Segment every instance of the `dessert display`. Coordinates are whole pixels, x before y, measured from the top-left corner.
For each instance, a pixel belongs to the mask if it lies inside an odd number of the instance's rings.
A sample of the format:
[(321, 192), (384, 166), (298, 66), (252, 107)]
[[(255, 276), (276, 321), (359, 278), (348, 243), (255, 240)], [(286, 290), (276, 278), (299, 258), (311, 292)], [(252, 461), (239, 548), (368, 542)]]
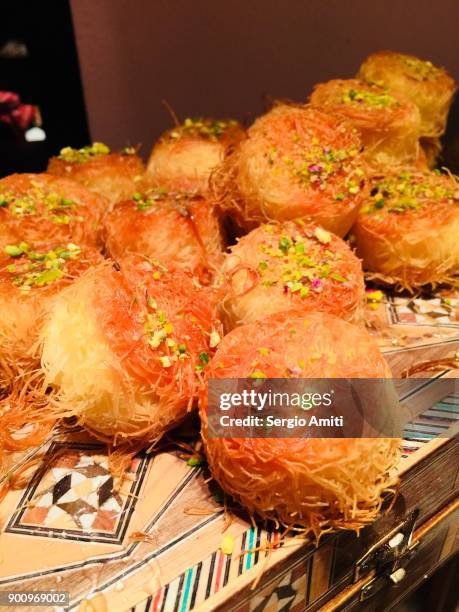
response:
[[(444, 69), (410, 55), (378, 51), (364, 61), (355, 77), (345, 74), (316, 85), (302, 101), (276, 101), (246, 128), (236, 119), (188, 118), (161, 134), (144, 165), (139, 145), (115, 151), (100, 142), (53, 151), (46, 173), (13, 174), (0, 179), (0, 503), (2, 507), (1, 590), (70, 594), (69, 610), (85, 610), (300, 609), (328, 605), (328, 596), (349, 584), (355, 590), (364, 578), (379, 580), (378, 565), (364, 564), (382, 540), (384, 555), (399, 531), (394, 548), (404, 563), (416, 545), (433, 558), (431, 541), (412, 527), (418, 519), (433, 529), (433, 515), (441, 510), (444, 526), (457, 482), (454, 455), (459, 400), (454, 385), (459, 368), (459, 179), (439, 164), (442, 137), (456, 84)], [(388, 386), (397, 401), (392, 405), (383, 393), (371, 406), (371, 416), (381, 429), (371, 438), (362, 430), (333, 436), (326, 427), (285, 436), (274, 431), (215, 432), (215, 388), (255, 389), (258, 393), (280, 382), (287, 389), (322, 384), (333, 390), (348, 381), (359, 408), (359, 383)], [(334, 408), (343, 420), (351, 416), (352, 401), (338, 401)], [(440, 563), (455, 531), (442, 530)], [(305, 418), (316, 413), (314, 404), (299, 406)], [(388, 433), (381, 425), (392, 420), (402, 425)], [(237, 395), (230, 409), (245, 410)], [(249, 409), (263, 413), (252, 397)]]

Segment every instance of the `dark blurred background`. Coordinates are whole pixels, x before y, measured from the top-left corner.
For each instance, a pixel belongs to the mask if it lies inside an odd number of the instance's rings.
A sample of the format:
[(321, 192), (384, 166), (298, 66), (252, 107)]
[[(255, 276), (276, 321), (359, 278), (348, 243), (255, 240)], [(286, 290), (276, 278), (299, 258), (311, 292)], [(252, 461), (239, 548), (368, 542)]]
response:
[(455, 0), (370, 0), (221, 0), (217, 3), (206, 0), (135, 0), (72, 0), (72, 7), (90, 128), (92, 137), (120, 146), (142, 143), (144, 155), (162, 131), (171, 125), (171, 120), (160, 101), (165, 98), (181, 119), (189, 115), (232, 116), (250, 119), (262, 112), (270, 98), (285, 97), (300, 101), (305, 99), (314, 84), (332, 78), (353, 76), (362, 60), (374, 50), (390, 49), (413, 53), (445, 67), (459, 81), (459, 2)]
[[(0, 121), (0, 176), (16, 171), (31, 171), (44, 169), (49, 156), (57, 151), (67, 142), (82, 147), (89, 139), (85, 107), (80, 77), (70, 6), (66, 0), (31, 2), (16, 0), (12, 2), (2, 2), (2, 15), (0, 21), (0, 92), (13, 92), (19, 95), (23, 103), (34, 105), (37, 110), (37, 121), (44, 133), (33, 134)], [(42, 139), (28, 141), (25, 136)]]
[[(25, 102), (39, 105), (47, 141), (34, 144), (47, 155), (66, 145), (80, 146), (90, 139), (103, 141), (115, 147), (141, 143), (143, 156), (147, 155), (153, 141), (173, 122), (161, 101), (165, 99), (181, 119), (189, 115), (232, 116), (249, 121), (262, 112), (273, 98), (305, 99), (314, 83), (337, 77), (353, 76), (364, 57), (373, 51), (386, 48), (413, 53), (445, 67), (459, 81), (459, 2), (455, 0), (405, 0), (401, 2), (382, 0), (306, 0), (237, 0), (214, 2), (207, 0), (70, 0), (17, 1), (3, 4), (0, 28), (0, 52), (11, 38), (23, 41), (27, 48), (27, 57), (0, 60), (0, 89), (9, 88), (19, 93)], [(459, 110), (455, 105), (448, 130), (449, 150), (455, 150), (451, 142), (459, 131)], [(5, 162), (2, 155), (0, 166), (3, 175)]]

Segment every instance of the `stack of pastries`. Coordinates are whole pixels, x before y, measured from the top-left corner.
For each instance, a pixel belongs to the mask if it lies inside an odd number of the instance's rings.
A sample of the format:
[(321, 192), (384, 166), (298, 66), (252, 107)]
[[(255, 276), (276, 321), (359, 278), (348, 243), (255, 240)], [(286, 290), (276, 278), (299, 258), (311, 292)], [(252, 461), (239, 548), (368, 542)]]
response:
[[(0, 338), (0, 430), (0, 461), (16, 430), (34, 419), (75, 418), (82, 427), (111, 445), (126, 447), (133, 441), (151, 446), (198, 405), (209, 468), (220, 485), (253, 514), (320, 534), (335, 528), (360, 529), (378, 514), (384, 494), (395, 485), (392, 470), (398, 459), (399, 440), (238, 440), (209, 438), (206, 391), (209, 378), (280, 377), (288, 378), (349, 377), (388, 378), (391, 371), (364, 325), (365, 276), (394, 290), (416, 291), (444, 283), (456, 284), (459, 276), (459, 182), (449, 171), (435, 168), (455, 83), (445, 70), (415, 57), (389, 51), (369, 55), (354, 77), (317, 84), (306, 103), (277, 103), (247, 129), (234, 119), (189, 118), (165, 132), (154, 145), (146, 167), (135, 147), (116, 152), (100, 142), (78, 149), (66, 147), (49, 161), (47, 173), (8, 176), (0, 181)], [(13, 401), (23, 388), (34, 389), (19, 411)], [(40, 409), (33, 411), (33, 401), (40, 391)], [(224, 228), (238, 227), (238, 239)]]

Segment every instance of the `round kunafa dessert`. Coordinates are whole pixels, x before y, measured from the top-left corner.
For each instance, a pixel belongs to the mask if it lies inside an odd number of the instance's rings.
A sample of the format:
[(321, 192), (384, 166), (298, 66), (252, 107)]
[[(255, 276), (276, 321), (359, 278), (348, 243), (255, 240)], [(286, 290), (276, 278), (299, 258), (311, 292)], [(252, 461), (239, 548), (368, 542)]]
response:
[(145, 179), (152, 184), (166, 187), (170, 189), (195, 190), (203, 193), (209, 189), (209, 178), (212, 172), (222, 161), (227, 151), (242, 139), (245, 133), (240, 123), (235, 120), (218, 120), (207, 118), (187, 118), (183, 123), (164, 133), (154, 146), (148, 161)]
[(421, 121), (420, 135), (424, 137), (439, 137), (445, 130), (447, 117), (452, 98), (456, 90), (456, 84), (451, 76), (442, 68), (436, 66), (429, 61), (425, 61), (411, 55), (388, 51), (381, 51), (370, 55), (359, 68), (358, 77), (365, 81), (387, 87), (391, 93), (399, 94), (407, 98), (417, 105), (420, 111)]
[(359, 130), (365, 150), (365, 157), (371, 162), (378, 164), (415, 164), (419, 154), (420, 116), (418, 107), (411, 101), (398, 94), (391, 93), (386, 89), (375, 84), (369, 84), (357, 79), (336, 79), (316, 86), (310, 98), (311, 106), (328, 110), (346, 117)]
[(357, 130), (344, 118), (315, 108), (283, 104), (279, 104), (266, 114), (256, 120), (249, 130), (247, 139), (243, 140), (225, 160), (212, 177), (213, 190), (222, 207), (233, 215), (241, 226), (250, 229), (268, 220), (282, 221), (300, 217), (308, 217), (328, 230), (342, 236), (346, 234), (355, 219), (361, 202), (364, 174), (361, 164), (362, 143)]
[(23, 242), (33, 244), (41, 242), (53, 242), (63, 244), (71, 242), (81, 245), (96, 246), (100, 243), (99, 229), (103, 199), (71, 180), (42, 173), (40, 174), (14, 174), (0, 180), (0, 252), (8, 245)]
[(134, 147), (127, 147), (119, 152), (113, 152), (106, 144), (96, 142), (78, 150), (68, 147), (63, 148), (58, 156), (50, 158), (47, 172), (56, 175), (70, 178), (80, 183), (90, 190), (106, 198), (106, 207), (112, 206), (117, 202), (124, 200), (132, 196), (137, 190), (145, 170), (144, 164)]
[(414, 290), (424, 285), (436, 286), (441, 283), (456, 283), (459, 270), (459, 183), (455, 176), (441, 174), (437, 171), (420, 173), (406, 171), (373, 177), (370, 182), (368, 197), (353, 228), (357, 255), (363, 259), (363, 268), (369, 272), (371, 278), (395, 285), (399, 288)]
[(173, 270), (140, 256), (131, 256), (115, 265), (108, 261), (87, 273), (57, 297), (42, 333), (42, 368), (45, 374), (45, 382), (55, 388), (53, 403), (56, 416), (76, 416), (79, 423), (100, 438), (114, 444), (133, 439), (141, 439), (152, 444), (184, 417), (191, 408), (196, 397), (202, 374), (220, 337), (216, 320), (213, 294), (197, 285), (196, 280), (183, 271)]
[(106, 247), (112, 258), (118, 259), (127, 253), (138, 253), (154, 259), (160, 260), (191, 272), (203, 282), (209, 282), (222, 261), (223, 255), (222, 250), (223, 246), (219, 222), (213, 203), (206, 198), (193, 192), (171, 192), (158, 188), (152, 188), (143, 193), (138, 192), (129, 200), (117, 204), (105, 219), (105, 229)]
[(55, 296), (78, 277), (91, 267), (102, 261), (101, 253), (91, 247), (79, 246), (73, 243), (57, 244), (44, 243), (32, 245), (23, 241), (19, 243), (7, 245), (0, 254), (0, 388), (13, 387), (15, 382), (23, 384), (25, 375), (29, 374), (39, 366), (39, 354), (37, 345), (41, 326)]
[(364, 300), (364, 283), (361, 263), (342, 239), (316, 225), (299, 220), (261, 225), (240, 239), (227, 256), (222, 269), (225, 289), (221, 304), (221, 317), (227, 330), (241, 324), (251, 323), (270, 314), (293, 308), (309, 311), (325, 311), (353, 322), (361, 322)]
[[(399, 457), (400, 440), (395, 438), (253, 438), (235, 439), (210, 436), (208, 425), (208, 395), (205, 387), (200, 395), (200, 412), (202, 423), (202, 436), (211, 473), (221, 487), (253, 515), (287, 526), (297, 527), (313, 532), (318, 537), (325, 532), (337, 529), (352, 529), (357, 531), (372, 521), (380, 510), (384, 493), (394, 486), (395, 480), (391, 471)], [(373, 340), (365, 330), (326, 313), (304, 313), (296, 311), (285, 311), (267, 317), (263, 320), (236, 328), (223, 338), (206, 372), (207, 378), (390, 378), (390, 369)]]

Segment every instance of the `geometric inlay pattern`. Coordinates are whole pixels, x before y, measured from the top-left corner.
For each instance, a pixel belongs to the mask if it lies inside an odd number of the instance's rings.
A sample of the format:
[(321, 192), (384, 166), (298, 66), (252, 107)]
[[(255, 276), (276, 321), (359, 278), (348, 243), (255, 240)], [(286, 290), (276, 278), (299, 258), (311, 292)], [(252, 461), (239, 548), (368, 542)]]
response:
[(90, 542), (122, 544), (128, 525), (136, 504), (138, 492), (145, 476), (148, 464), (148, 456), (134, 458), (129, 467), (125, 483), (132, 483), (130, 487), (125, 484), (122, 494), (113, 490), (113, 479), (109, 471), (108, 460), (103, 446), (87, 444), (54, 442), (50, 447), (44, 458), (42, 469), (38, 470), (25, 491), (5, 530), (11, 533), (19, 533), (31, 536), (51, 537)]
[(426, 298), (407, 298), (395, 297), (389, 299), (389, 311), (391, 323), (401, 325), (439, 325), (455, 327), (459, 327), (459, 299), (455, 298), (451, 298), (443, 299), (438, 297)]

